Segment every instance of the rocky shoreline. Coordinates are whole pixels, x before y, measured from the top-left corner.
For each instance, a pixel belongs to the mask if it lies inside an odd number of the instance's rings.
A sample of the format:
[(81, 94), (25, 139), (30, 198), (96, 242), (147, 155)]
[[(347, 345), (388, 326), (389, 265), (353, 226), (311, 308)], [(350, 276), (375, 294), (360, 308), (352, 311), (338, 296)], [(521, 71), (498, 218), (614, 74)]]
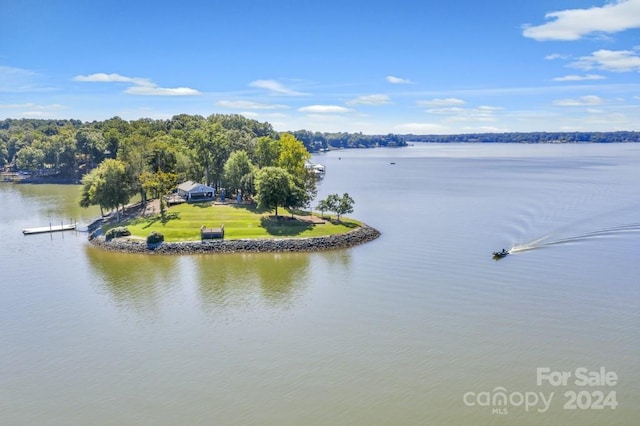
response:
[(379, 231), (363, 223), (361, 227), (343, 234), (306, 238), (245, 239), (231, 240), (214, 240), (179, 242), (164, 242), (154, 246), (147, 245), (146, 241), (127, 238), (114, 238), (107, 242), (103, 235), (97, 236), (91, 235), (90, 242), (94, 245), (107, 250), (128, 253), (161, 254), (229, 253), (246, 252), (305, 252), (322, 251), (348, 248), (374, 240), (381, 235)]

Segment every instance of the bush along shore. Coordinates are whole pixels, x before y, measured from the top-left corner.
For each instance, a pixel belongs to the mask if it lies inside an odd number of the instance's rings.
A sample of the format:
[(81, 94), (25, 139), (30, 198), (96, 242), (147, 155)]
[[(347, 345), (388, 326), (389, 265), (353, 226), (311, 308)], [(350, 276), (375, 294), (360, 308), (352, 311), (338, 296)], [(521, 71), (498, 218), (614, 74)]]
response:
[(104, 236), (97, 233), (91, 234), (89, 238), (92, 244), (106, 250), (128, 253), (164, 254), (226, 253), (245, 252), (303, 252), (322, 251), (348, 248), (374, 240), (380, 236), (380, 231), (367, 225), (363, 224), (357, 229), (341, 234), (307, 238), (275, 238), (216, 240), (193, 241), (183, 242), (164, 242), (148, 245), (146, 241), (126, 237), (114, 238), (107, 240)]

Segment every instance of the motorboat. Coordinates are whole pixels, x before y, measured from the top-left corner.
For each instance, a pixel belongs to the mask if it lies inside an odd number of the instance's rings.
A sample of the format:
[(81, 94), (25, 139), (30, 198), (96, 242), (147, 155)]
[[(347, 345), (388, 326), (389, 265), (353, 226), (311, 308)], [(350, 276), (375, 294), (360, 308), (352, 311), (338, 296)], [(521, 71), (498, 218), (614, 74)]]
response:
[(505, 249), (503, 249), (500, 251), (493, 252), (493, 258), (496, 259), (500, 259), (506, 257), (509, 253), (510, 252)]

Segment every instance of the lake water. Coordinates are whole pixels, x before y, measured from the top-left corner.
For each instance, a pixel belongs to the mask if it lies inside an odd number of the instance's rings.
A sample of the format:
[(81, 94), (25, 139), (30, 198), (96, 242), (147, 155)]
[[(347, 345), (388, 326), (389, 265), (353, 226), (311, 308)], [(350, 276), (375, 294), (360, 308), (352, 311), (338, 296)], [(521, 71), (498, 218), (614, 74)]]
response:
[[(238, 425), (255, 424), (294, 425), (635, 424), (640, 418), (640, 144), (584, 145), (416, 144), (407, 148), (339, 151), (313, 156), (328, 169), (318, 195), (348, 192), (356, 201), (353, 215), (383, 232), (378, 240), (347, 250), (301, 254), (248, 254), (165, 257), (104, 252), (87, 244), (86, 234), (71, 232), (23, 237), (22, 228), (94, 218), (98, 211), (77, 208), (77, 186), (0, 184), (0, 425)], [(600, 372), (604, 368), (609, 382), (583, 387), (582, 372)], [(539, 370), (570, 373), (566, 382), (537, 382)], [(499, 261), (492, 260), (491, 252), (505, 247), (514, 253)]]

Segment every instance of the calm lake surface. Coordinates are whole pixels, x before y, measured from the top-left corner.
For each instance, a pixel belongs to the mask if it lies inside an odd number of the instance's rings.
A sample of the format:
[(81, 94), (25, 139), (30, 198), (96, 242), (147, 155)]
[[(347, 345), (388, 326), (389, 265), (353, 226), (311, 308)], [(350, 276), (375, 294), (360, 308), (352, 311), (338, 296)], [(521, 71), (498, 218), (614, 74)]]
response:
[[(348, 192), (356, 202), (353, 215), (383, 232), (379, 240), (347, 250), (305, 254), (256, 254), (168, 256), (128, 255), (101, 251), (87, 244), (86, 234), (78, 232), (23, 236), (22, 228), (95, 218), (99, 212), (77, 208), (77, 186), (0, 184), (0, 425), (172, 425), (459, 424), (638, 424), (640, 410), (640, 144), (585, 145), (417, 144), (406, 148), (337, 151), (313, 157), (328, 169), (318, 195)], [(582, 372), (600, 372), (602, 367), (616, 376), (615, 384), (588, 386), (576, 381)], [(537, 368), (571, 373), (566, 384), (537, 383)], [(491, 252), (515, 247), (512, 255), (495, 262)], [(547, 411), (541, 399), (534, 405), (534, 394), (550, 400)], [(506, 394), (506, 404), (493, 397)]]

